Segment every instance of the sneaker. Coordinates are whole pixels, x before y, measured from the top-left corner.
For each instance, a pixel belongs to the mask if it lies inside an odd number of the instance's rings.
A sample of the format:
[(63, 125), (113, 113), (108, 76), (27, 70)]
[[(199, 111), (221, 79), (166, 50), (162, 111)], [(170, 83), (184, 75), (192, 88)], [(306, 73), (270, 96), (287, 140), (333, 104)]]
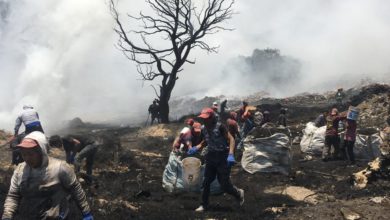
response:
[(195, 208), (195, 212), (202, 212), (206, 211), (206, 210), (203, 205), (200, 205), (196, 210)]
[(245, 200), (244, 199), (244, 190), (242, 189), (238, 189), (239, 195), (239, 200), (238, 198), (239, 206), (242, 206), (243, 205)]

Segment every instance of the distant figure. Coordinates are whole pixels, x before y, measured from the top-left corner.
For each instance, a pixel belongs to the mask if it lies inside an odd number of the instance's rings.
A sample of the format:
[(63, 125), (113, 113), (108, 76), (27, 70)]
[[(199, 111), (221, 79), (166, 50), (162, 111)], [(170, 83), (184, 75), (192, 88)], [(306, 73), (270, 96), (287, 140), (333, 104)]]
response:
[(336, 94), (335, 98), (337, 103), (339, 106), (342, 105), (344, 97), (345, 97), (345, 92), (344, 94), (343, 88), (339, 88), (336, 93)]
[(270, 116), (270, 112), (266, 110), (266, 111), (263, 112), (263, 120), (261, 124), (262, 127), (263, 125), (270, 122), (271, 121)]
[(280, 110), (280, 114), (278, 118), (277, 125), (280, 126), (286, 127), (287, 126), (286, 123), (286, 114), (287, 112), (285, 108), (283, 108)]
[(227, 108), (227, 100), (226, 99), (221, 103), (220, 108), (220, 113), (223, 114), (226, 112)]
[(222, 119), (219, 119), (223, 122), (225, 121), (226, 123), (226, 120), (230, 117), (230, 113), (226, 111), (228, 110), (227, 105), (227, 100), (225, 99), (222, 103), (221, 101), (220, 109), (220, 113), (219, 111), (220, 117)]
[(316, 127), (322, 127), (326, 125), (326, 117), (328, 116), (328, 112), (326, 111), (320, 115), (315, 119), (314, 123)]
[(150, 125), (152, 125), (156, 119), (157, 123), (160, 123), (160, 108), (157, 102), (157, 100), (155, 100), (152, 102), (154, 103), (149, 106), (148, 111), (151, 116), (151, 121)]
[(39, 131), (43, 133), (43, 129), (40, 122), (38, 113), (37, 112), (31, 105), (23, 105), (23, 110), (19, 116), (17, 117), (14, 130), (14, 134), (15, 138), (18, 135), (19, 129), (22, 123), (25, 125), (25, 135), (27, 135), (32, 132), (35, 131)]

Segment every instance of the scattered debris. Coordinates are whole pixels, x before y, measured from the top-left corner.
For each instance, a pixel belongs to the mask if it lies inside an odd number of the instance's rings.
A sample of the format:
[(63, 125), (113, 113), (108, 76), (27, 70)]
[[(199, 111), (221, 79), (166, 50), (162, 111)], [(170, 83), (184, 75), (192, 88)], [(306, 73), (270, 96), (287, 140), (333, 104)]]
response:
[(295, 186), (289, 186), (281, 193), (287, 195), (297, 201), (307, 202), (311, 204), (317, 204), (318, 202), (316, 192), (313, 191), (303, 187)]
[(384, 200), (388, 200), (387, 199), (386, 197), (374, 197), (369, 200), (369, 201), (373, 202), (377, 204), (381, 204)]
[(361, 218), (361, 216), (357, 213), (353, 211), (348, 208), (343, 207), (343, 208), (340, 209), (341, 212), (344, 218), (344, 219), (349, 220), (356, 220)]

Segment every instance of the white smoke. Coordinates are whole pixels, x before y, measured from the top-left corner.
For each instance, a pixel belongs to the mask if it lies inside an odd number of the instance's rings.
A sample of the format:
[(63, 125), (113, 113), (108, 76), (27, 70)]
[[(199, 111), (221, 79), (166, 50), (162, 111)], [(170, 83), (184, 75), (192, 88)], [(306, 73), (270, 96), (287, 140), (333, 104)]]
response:
[[(39, 110), (44, 126), (54, 127), (62, 121), (78, 116), (87, 121), (108, 121), (125, 118), (124, 124), (131, 123), (143, 116), (154, 95), (153, 91), (147, 82), (144, 87), (135, 70), (135, 65), (126, 59), (114, 46), (118, 38), (113, 31), (114, 24), (106, 0), (81, 1), (77, 0), (43, 0), (39, 1), (19, 0), (0, 0), (0, 127), (11, 131), (15, 118), (24, 103), (32, 104)], [(317, 1), (303, 0), (247, 0), (235, 2), (235, 9), (238, 13), (225, 26), (236, 29), (205, 37), (211, 44), (220, 46), (219, 54), (208, 54), (200, 50), (191, 51), (190, 59), (196, 59), (196, 65), (186, 64), (172, 96), (193, 95), (197, 96), (248, 93), (264, 89), (261, 85), (248, 87), (249, 84), (238, 75), (229, 77), (223, 74), (227, 65), (238, 56), (250, 56), (254, 49), (277, 48), (283, 54), (300, 60), (302, 64), (302, 80), (284, 91), (267, 91), (272, 94), (285, 95), (305, 91), (316, 91), (352, 85), (364, 78), (369, 77), (375, 80), (389, 80), (390, 66), (389, 62), (390, 46), (387, 42), (390, 37), (390, 4), (385, 0), (366, 1), (362, 0), (321, 0)], [(141, 10), (150, 13), (144, 0), (119, 0), (119, 8), (122, 18), (126, 20), (126, 12), (133, 14)], [(132, 23), (126, 23), (128, 27), (139, 27)]]

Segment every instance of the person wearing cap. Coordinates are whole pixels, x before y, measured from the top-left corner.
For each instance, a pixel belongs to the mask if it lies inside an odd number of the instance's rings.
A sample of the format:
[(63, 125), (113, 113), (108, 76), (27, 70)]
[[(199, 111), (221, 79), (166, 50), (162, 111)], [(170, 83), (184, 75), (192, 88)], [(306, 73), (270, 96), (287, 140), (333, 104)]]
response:
[(342, 105), (343, 100), (345, 96), (345, 94), (343, 90), (343, 88), (339, 88), (336, 93), (335, 97), (336, 101), (339, 106)]
[(229, 132), (233, 137), (236, 141), (236, 138), (240, 138), (240, 135), (238, 125), (236, 119), (237, 121), (237, 113), (235, 112), (230, 112), (229, 117), (226, 122), (228, 129)]
[(317, 127), (321, 127), (326, 125), (326, 118), (328, 115), (328, 111), (326, 111), (324, 112), (317, 117), (314, 122), (315, 126)]
[(77, 173), (80, 172), (80, 167), (84, 158), (86, 161), (86, 172), (88, 176), (92, 176), (93, 165), (96, 153), (98, 149), (96, 140), (88, 135), (84, 135), (70, 134), (62, 138), (61, 137), (63, 147), (66, 153), (66, 162), (75, 164), (75, 170)]
[[(186, 122), (187, 126), (182, 129), (179, 135), (175, 140), (173, 144), (173, 152), (177, 153), (182, 155), (186, 153), (190, 155), (195, 154), (201, 147), (202, 138), (201, 133), (201, 124), (198, 122), (196, 122), (192, 119), (188, 119)], [(192, 149), (193, 147), (198, 149)]]
[[(339, 122), (346, 119), (346, 113), (339, 115), (337, 108), (333, 108), (330, 113), (326, 118), (326, 126), (325, 141), (325, 145), (323, 149), (322, 155), (323, 161), (327, 161), (330, 159), (340, 159), (340, 145), (339, 147), (340, 141), (338, 130)], [(334, 151), (332, 156), (331, 154), (331, 149), (333, 145)]]
[(18, 136), (19, 131), (21, 124), (24, 124), (25, 128), (25, 135), (26, 135), (34, 131), (39, 131), (43, 133), (44, 133), (37, 111), (30, 105), (23, 105), (23, 110), (16, 120), (14, 130), (14, 137)]
[(70, 219), (70, 200), (71, 196), (80, 209), (83, 216), (83, 220), (93, 220), (90, 207), (87, 201), (85, 193), (77, 179), (75, 173), (68, 164), (63, 161), (47, 156), (47, 141), (45, 136), (42, 132), (34, 131), (25, 137), (18, 146), (21, 150), (22, 156), (25, 161), (17, 166), (13, 174), (9, 190), (5, 200), (2, 220), (9, 220), (14, 218), (21, 219)]
[(234, 155), (235, 141), (232, 135), (228, 131), (225, 125), (217, 121), (213, 109), (209, 108), (205, 108), (198, 117), (203, 120), (204, 124), (202, 131), (205, 141), (205, 145), (207, 145), (207, 152), (205, 156), (205, 168), (202, 197), (202, 204), (194, 211), (198, 212), (202, 212), (207, 210), (209, 203), (210, 184), (217, 178), (222, 190), (236, 198), (240, 206), (242, 206), (244, 202), (244, 190), (236, 188), (230, 181), (229, 169), (235, 162)]

